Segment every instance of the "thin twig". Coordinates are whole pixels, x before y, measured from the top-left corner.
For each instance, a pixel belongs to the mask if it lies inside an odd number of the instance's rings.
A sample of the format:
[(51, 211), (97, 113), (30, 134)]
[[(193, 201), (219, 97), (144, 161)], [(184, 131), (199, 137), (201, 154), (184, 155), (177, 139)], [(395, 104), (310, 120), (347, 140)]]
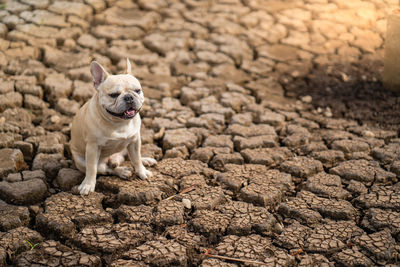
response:
[(186, 188), (182, 190), (179, 194), (184, 194), (192, 191), (196, 189), (196, 187), (195, 186), (191, 186), (191, 187)]
[(157, 140), (161, 139), (164, 135), (165, 131), (165, 127), (162, 127), (158, 132), (154, 134), (154, 139)]
[(170, 200), (176, 197), (176, 196), (184, 194), (192, 191), (196, 189), (194, 186), (192, 186), (187, 188), (186, 188), (182, 190), (182, 191), (177, 194), (171, 196), (165, 199), (166, 200)]
[(303, 251), (303, 249), (302, 248), (298, 249), (298, 250), (291, 253), (292, 256), (296, 256), (301, 254)]
[(265, 263), (257, 261), (244, 259), (233, 258), (225, 256), (215, 255), (210, 254), (206, 253), (202, 255), (204, 255), (213, 258), (221, 259), (226, 260), (241, 262), (245, 263), (260, 264), (265, 264)]

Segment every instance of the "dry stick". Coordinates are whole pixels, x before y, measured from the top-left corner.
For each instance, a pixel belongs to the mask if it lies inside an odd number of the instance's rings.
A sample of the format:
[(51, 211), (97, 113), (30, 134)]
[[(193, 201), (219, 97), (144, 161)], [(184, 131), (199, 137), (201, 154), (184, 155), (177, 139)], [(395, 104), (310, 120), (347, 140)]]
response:
[(208, 254), (209, 253), (204, 253), (203, 255), (213, 258), (221, 259), (226, 260), (241, 262), (246, 263), (261, 264), (265, 264), (265, 263), (257, 261), (242, 259), (228, 257), (224, 256)]
[(184, 189), (180, 192), (177, 194), (171, 196), (165, 199), (166, 200), (170, 200), (174, 198), (178, 195), (184, 194), (194, 190), (197, 189), (193, 186), (191, 187), (189, 187)]
[(164, 135), (165, 131), (165, 127), (163, 127), (159, 130), (160, 131), (154, 134), (154, 139), (157, 140), (161, 139)]

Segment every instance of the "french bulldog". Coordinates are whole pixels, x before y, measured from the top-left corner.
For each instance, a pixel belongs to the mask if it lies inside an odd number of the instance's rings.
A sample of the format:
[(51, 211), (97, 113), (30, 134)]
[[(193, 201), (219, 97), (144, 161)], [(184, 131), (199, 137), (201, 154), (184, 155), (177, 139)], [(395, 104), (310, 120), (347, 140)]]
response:
[(141, 85), (137, 79), (131, 74), (131, 65), (128, 58), (126, 64), (126, 74), (110, 75), (96, 60), (91, 63), (90, 70), (93, 77), (95, 92), (91, 99), (81, 107), (73, 119), (71, 127), (71, 139), (70, 146), (74, 162), (77, 168), (86, 174), (84, 179), (78, 188), (81, 195), (86, 195), (90, 192), (95, 192), (96, 174), (111, 175), (116, 175), (122, 178), (129, 178), (133, 174), (128, 167), (119, 165), (124, 161), (124, 156), (127, 152), (137, 175), (142, 179), (147, 179), (153, 175), (144, 165), (153, 165), (157, 162), (152, 158), (141, 158), (141, 138), (140, 134), (141, 120), (139, 113), (144, 101), (144, 97)]

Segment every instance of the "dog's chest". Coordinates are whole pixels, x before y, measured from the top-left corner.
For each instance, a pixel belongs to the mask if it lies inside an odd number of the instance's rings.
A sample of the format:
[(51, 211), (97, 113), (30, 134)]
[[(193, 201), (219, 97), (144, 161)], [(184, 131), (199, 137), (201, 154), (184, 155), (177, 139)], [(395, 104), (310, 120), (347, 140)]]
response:
[(107, 140), (104, 145), (101, 146), (101, 151), (104, 157), (121, 151), (126, 148), (129, 144), (131, 140)]
[(113, 131), (109, 131), (107, 135), (103, 135), (99, 141), (100, 145), (106, 147), (120, 147), (125, 146), (132, 142), (137, 138), (141, 138), (139, 136), (140, 127), (137, 127), (136, 124), (132, 123), (132, 124), (116, 129), (111, 130)]
[(138, 136), (134, 137), (128, 135), (128, 136), (121, 137), (117, 139), (104, 139), (99, 142), (99, 146), (101, 150), (101, 153), (102, 157), (106, 157), (118, 152), (120, 152), (126, 148), (130, 143), (134, 142), (136, 137)]

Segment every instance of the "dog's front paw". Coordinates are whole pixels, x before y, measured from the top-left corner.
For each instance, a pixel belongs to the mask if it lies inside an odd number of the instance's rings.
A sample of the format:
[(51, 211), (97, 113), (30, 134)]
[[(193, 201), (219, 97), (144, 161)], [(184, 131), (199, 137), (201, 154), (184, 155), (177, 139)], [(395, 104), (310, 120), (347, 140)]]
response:
[(120, 178), (127, 179), (132, 176), (132, 172), (129, 167), (123, 166), (119, 166), (121, 167), (116, 167), (114, 170), (115, 172)]
[(135, 173), (139, 176), (140, 179), (145, 180), (151, 177), (152, 177), (152, 172), (143, 167), (142, 169), (141, 167), (141, 170)]
[(94, 192), (95, 188), (96, 179), (88, 179), (87, 176), (79, 186), (78, 189), (81, 195), (88, 195), (89, 193), (90, 192)]
[(152, 166), (156, 164), (158, 162), (154, 159), (149, 157), (142, 157), (142, 161), (143, 165), (148, 166)]

